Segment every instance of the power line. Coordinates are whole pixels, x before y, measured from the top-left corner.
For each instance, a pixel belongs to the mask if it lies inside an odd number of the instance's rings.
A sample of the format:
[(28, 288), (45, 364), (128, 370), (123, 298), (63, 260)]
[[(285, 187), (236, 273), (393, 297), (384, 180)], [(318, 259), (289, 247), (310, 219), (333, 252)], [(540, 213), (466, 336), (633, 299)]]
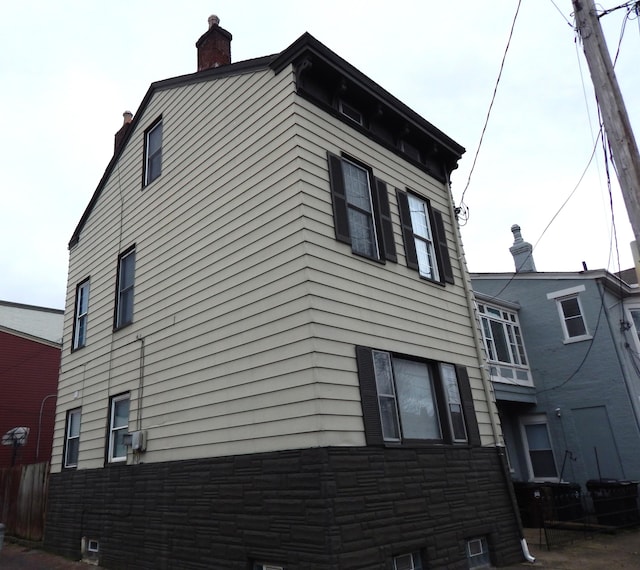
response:
[(519, 0), (512, 23), (506, 47), (505, 48), (500, 66), (499, 72), (493, 92), (490, 104), (487, 113), (482, 131), (466, 184), (462, 193), (460, 201), (460, 207), (463, 209), (464, 197), (469, 186), (482, 144), (489, 120), (494, 102), (497, 94), (497, 90), (500, 82), (506, 59), (507, 54), (509, 49), (515, 26), (522, 0)]

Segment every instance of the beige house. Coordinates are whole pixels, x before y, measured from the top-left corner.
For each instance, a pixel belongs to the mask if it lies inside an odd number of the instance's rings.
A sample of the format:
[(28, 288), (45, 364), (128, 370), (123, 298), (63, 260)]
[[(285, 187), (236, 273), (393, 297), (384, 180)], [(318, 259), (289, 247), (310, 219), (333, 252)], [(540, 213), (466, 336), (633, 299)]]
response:
[(307, 33), (279, 54), (231, 64), (230, 34), (214, 19), (198, 43), (198, 72), (152, 84), (135, 115), (127, 114), (111, 161), (71, 239), (67, 303), (47, 529), (47, 546), (71, 556), (81, 554), (114, 568), (236, 568), (322, 569), (462, 567), (515, 561), (521, 557), (517, 523), (504, 476), (497, 419), (488, 381), (480, 374), (482, 360), (448, 180), (464, 149)]

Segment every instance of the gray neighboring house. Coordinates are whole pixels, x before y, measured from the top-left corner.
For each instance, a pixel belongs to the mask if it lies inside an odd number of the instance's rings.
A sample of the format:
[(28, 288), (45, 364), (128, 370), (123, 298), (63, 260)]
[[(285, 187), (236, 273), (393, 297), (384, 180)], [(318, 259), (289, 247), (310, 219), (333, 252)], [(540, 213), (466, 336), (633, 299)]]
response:
[[(471, 275), (477, 303), (487, 358), (508, 452), (513, 481), (566, 481), (581, 484), (583, 492), (588, 479), (640, 480), (639, 428), (640, 408), (640, 290), (637, 283), (628, 283), (605, 269), (574, 272), (537, 272), (531, 254), (531, 246), (522, 239), (519, 226), (512, 226), (515, 242), (511, 249), (517, 269), (515, 273), (476, 273)], [(637, 281), (634, 270), (621, 273), (628, 281)]]

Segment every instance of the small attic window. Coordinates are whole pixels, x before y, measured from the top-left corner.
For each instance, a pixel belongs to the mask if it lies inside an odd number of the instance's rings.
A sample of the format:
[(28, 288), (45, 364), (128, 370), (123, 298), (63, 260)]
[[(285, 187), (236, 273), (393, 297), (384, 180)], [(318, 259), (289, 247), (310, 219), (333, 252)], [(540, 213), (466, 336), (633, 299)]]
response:
[(361, 113), (354, 107), (350, 105), (342, 100), (339, 100), (339, 109), (340, 113), (347, 117), (351, 120), (363, 126), (363, 117)]

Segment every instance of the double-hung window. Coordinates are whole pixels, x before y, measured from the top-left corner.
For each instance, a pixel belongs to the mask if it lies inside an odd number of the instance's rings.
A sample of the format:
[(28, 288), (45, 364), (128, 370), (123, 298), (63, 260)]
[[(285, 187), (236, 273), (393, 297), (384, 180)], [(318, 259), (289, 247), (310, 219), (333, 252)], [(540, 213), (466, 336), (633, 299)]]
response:
[(423, 360), (364, 347), (356, 347), (366, 437), (369, 444), (404, 444), (414, 442), (479, 443), (479, 438), (468, 378), (465, 368), (446, 363)]
[(382, 262), (386, 260), (396, 261), (396, 253), (386, 184), (373, 176), (370, 169), (354, 159), (339, 156), (329, 153), (329, 168), (336, 239), (351, 245), (353, 253)]
[(125, 444), (125, 436), (128, 432), (129, 412), (130, 402), (129, 393), (113, 397), (110, 399), (109, 422), (108, 447), (108, 462), (119, 462), (126, 461), (127, 457), (127, 448)]
[(527, 462), (530, 473), (530, 478), (541, 480), (557, 480), (557, 472), (554, 455), (548, 430), (548, 426), (545, 414), (537, 414), (530, 416), (525, 416), (521, 418), (521, 424), (527, 451)]
[(78, 285), (76, 291), (73, 334), (72, 351), (85, 346), (86, 342), (88, 315), (89, 289), (89, 280), (87, 279)]
[(572, 342), (590, 339), (591, 335), (588, 332), (587, 326), (580, 300), (579, 293), (585, 291), (585, 285), (575, 287), (547, 294), (547, 299), (554, 299), (556, 302), (564, 336), (565, 342)]
[(118, 267), (116, 301), (115, 319), (114, 328), (119, 329), (133, 322), (134, 290), (135, 258), (135, 247), (132, 247), (119, 256)]
[(81, 409), (78, 408), (67, 412), (65, 435), (64, 464), (65, 468), (77, 467), (78, 461), (81, 413)]
[(396, 193), (403, 233), (406, 261), (409, 267), (418, 271), (420, 276), (433, 281), (454, 283), (453, 273), (446, 240), (442, 213), (432, 208), (429, 201), (411, 192), (405, 192), (397, 189)]
[(158, 119), (145, 133), (144, 146), (144, 154), (143, 187), (149, 184), (161, 175), (162, 165), (162, 120)]

